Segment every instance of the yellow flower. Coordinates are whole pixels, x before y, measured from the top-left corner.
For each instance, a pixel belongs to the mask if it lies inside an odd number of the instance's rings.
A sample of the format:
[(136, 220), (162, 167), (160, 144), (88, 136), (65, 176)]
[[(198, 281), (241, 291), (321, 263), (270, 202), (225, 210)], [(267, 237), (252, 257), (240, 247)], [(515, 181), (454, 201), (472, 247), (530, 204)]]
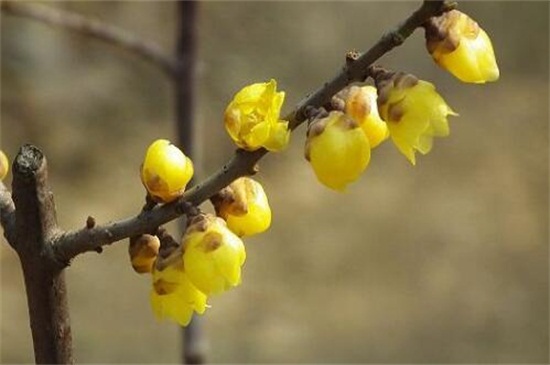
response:
[(245, 87), (238, 92), (225, 110), (224, 119), (226, 130), (234, 142), (241, 148), (251, 151), (253, 151), (263, 147), (271, 151), (279, 151), (285, 148), (288, 144), (290, 136), (290, 131), (288, 128), (288, 122), (280, 119), (280, 111), (284, 101), (285, 93), (276, 91), (276, 81), (273, 79), (266, 83), (256, 83)]
[(377, 91), (375, 87), (371, 86), (351, 86), (338, 93), (334, 98), (341, 99), (342, 109), (337, 109), (345, 112), (349, 116), (353, 118), (361, 127), (368, 138), (371, 149), (376, 147), (389, 137), (389, 132), (386, 124), (379, 116), (377, 105)]
[(207, 214), (201, 214), (192, 220), (182, 239), (182, 245), (184, 249), (183, 259), (186, 272), (191, 281), (199, 290), (208, 295), (222, 292), (240, 284), (241, 280), (241, 267), (244, 263), (246, 256), (245, 248), (241, 239), (228, 229), (223, 219)]
[(268, 229), (271, 223), (271, 211), (266, 194), (261, 184), (249, 177), (242, 177), (237, 179), (211, 199), (215, 207), (217, 215), (225, 220), (229, 229), (240, 237), (252, 235), (263, 232)]
[(153, 271), (153, 287), (150, 297), (152, 309), (158, 319), (163, 319), (167, 318), (172, 320), (183, 326), (188, 325), (192, 317), (193, 311), (202, 314), (206, 309), (206, 295), (197, 289), (190, 281), (183, 268), (183, 264), (181, 256), (181, 251), (170, 258), (171, 262), (167, 265), (161, 265), (157, 264)]
[(142, 235), (130, 238), (129, 253), (133, 269), (138, 273), (148, 273), (152, 272), (154, 264), (158, 254), (160, 246), (160, 242), (159, 237), (147, 234)]
[(447, 115), (458, 115), (447, 105), (445, 101), (437, 92), (433, 84), (418, 79), (412, 75), (403, 73), (392, 73), (381, 70), (375, 77), (379, 94), (378, 103), (380, 115), (387, 123), (392, 140), (402, 154), (415, 166), (415, 150), (425, 155), (431, 150), (433, 137), (443, 137), (449, 135), (449, 129)]
[(8, 158), (4, 152), (0, 150), (0, 181), (3, 180), (6, 176), (9, 170), (9, 162)]
[(194, 170), (192, 161), (178, 148), (167, 140), (163, 139), (155, 140), (148, 148), (141, 168), (141, 179), (143, 184), (153, 199), (159, 202), (169, 202), (174, 200), (183, 194), (186, 186), (193, 176)]
[(367, 167), (370, 160), (370, 150), (369, 141), (365, 134), (356, 121), (340, 111), (332, 111), (326, 116), (312, 122), (309, 127), (305, 149), (305, 157), (310, 163), (319, 181), (329, 188), (340, 191), (344, 191), (347, 185), (356, 180)]
[(491, 41), (486, 32), (472, 19), (467, 15), (457, 10), (452, 10), (438, 17), (431, 18), (425, 25), (426, 46), (436, 63), (462, 81), (472, 83), (484, 83), (488, 81), (496, 81), (499, 77), (499, 71)]

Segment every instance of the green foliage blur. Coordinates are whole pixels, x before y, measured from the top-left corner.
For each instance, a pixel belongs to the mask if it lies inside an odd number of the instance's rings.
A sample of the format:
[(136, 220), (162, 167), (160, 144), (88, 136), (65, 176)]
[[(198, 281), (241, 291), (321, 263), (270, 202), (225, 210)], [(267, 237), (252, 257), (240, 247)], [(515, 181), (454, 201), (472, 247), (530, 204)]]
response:
[[(548, 222), (549, 3), (545, 2), (500, 2), (461, 2), (458, 8), (475, 18), (491, 36), (501, 71), (500, 81), (482, 86), (463, 84), (436, 66), (426, 52), (421, 30), (379, 62), (385, 66), (410, 72), (433, 83), (460, 117), (450, 119), (451, 137), (436, 140), (433, 151), (412, 167), (389, 141), (374, 151), (368, 171), (343, 196), (321, 186), (303, 157), (304, 127), (295, 130), (288, 151), (264, 158), (258, 178), (264, 185), (274, 212), (273, 226), (266, 234), (248, 239), (243, 285), (212, 300), (204, 318), (210, 362), (505, 363), (544, 363), (549, 361)], [(68, 229), (83, 227), (88, 214), (103, 222), (137, 214), (145, 198), (138, 172), (146, 147), (156, 138), (175, 138), (173, 84), (156, 67), (116, 47), (28, 19), (1, 14), (1, 147), (13, 159), (22, 143), (36, 143), (46, 154), (61, 227)], [(333, 76), (343, 64), (346, 50), (365, 50), (385, 32), (409, 15), (421, 2), (204, 2), (200, 4), (196, 122), (202, 166), (196, 166), (199, 178), (212, 173), (228, 159), (235, 149), (223, 128), (222, 116), (226, 103), (243, 85), (275, 78), (286, 95), (285, 111)], [(75, 357), (80, 363), (175, 363), (180, 359), (180, 332), (174, 324), (157, 322), (149, 307), (150, 277), (134, 274), (127, 256), (127, 240), (107, 247), (101, 255), (92, 252), (77, 258), (67, 272)], [(120, 26), (161, 45), (169, 54), (175, 47), (176, 15), (174, 2), (56, 1), (46, 5), (71, 10)], [(2, 241), (1, 363), (33, 362), (33, 354), (23, 282), (16, 254)]]

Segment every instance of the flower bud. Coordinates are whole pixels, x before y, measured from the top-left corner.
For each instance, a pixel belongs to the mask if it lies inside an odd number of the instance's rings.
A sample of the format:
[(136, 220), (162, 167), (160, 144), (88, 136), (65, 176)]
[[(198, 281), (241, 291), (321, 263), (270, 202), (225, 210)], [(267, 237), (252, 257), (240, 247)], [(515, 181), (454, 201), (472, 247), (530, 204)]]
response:
[(193, 284), (201, 291), (207, 295), (220, 293), (240, 284), (241, 280), (241, 267), (244, 263), (246, 256), (245, 248), (241, 239), (228, 229), (223, 219), (207, 214), (200, 214), (192, 220), (182, 239), (182, 245), (184, 249), (183, 259), (186, 273)]
[(373, 73), (378, 88), (378, 106), (381, 117), (387, 123), (392, 140), (401, 153), (405, 155), (412, 165), (416, 165), (415, 150), (425, 155), (431, 150), (433, 137), (441, 137), (448, 136), (449, 132), (447, 117), (449, 115), (458, 116), (437, 92), (433, 84), (420, 80), (410, 74), (389, 72), (379, 69)]
[(7, 156), (1, 149), (0, 151), (0, 181), (4, 179), (6, 177), (9, 170), (9, 161)]
[(240, 237), (252, 235), (263, 232), (269, 228), (271, 221), (271, 211), (266, 194), (261, 184), (249, 177), (242, 177), (237, 179), (224, 189), (212, 199), (217, 215), (225, 220), (229, 229)]
[(190, 281), (183, 268), (183, 262), (181, 256), (181, 252), (177, 252), (165, 261), (159, 258), (153, 270), (152, 276), (153, 282), (150, 298), (152, 308), (157, 318), (161, 320), (167, 318), (172, 320), (183, 326), (188, 326), (194, 312), (201, 314), (205, 312), (207, 306), (206, 302), (207, 298), (205, 294), (198, 290)]
[(368, 138), (371, 149), (376, 147), (389, 137), (389, 132), (386, 124), (379, 116), (377, 105), (377, 91), (375, 87), (371, 86), (352, 86), (343, 90), (334, 97), (343, 100), (343, 111), (357, 122), (361, 127)]
[(273, 79), (266, 83), (256, 83), (245, 87), (238, 92), (225, 110), (224, 121), (227, 132), (234, 142), (241, 148), (251, 151), (257, 150), (262, 147), (274, 152), (284, 149), (288, 144), (290, 136), (290, 131), (288, 128), (288, 122), (280, 119), (280, 111), (284, 101), (285, 93), (276, 91), (276, 81)]
[(305, 157), (310, 163), (319, 181), (329, 188), (340, 191), (344, 191), (347, 185), (356, 180), (367, 167), (370, 160), (370, 148), (369, 141), (365, 134), (356, 121), (340, 111), (332, 111), (326, 117), (321, 116), (312, 122), (308, 129), (305, 151)]
[(193, 176), (194, 170), (192, 161), (178, 148), (167, 140), (160, 139), (153, 142), (147, 150), (141, 169), (141, 179), (150, 196), (156, 201), (166, 203), (174, 200), (183, 194), (186, 186)]
[(147, 234), (142, 235), (130, 238), (129, 253), (133, 269), (138, 273), (151, 273), (160, 248), (160, 242), (159, 237)]
[(457, 10), (451, 10), (438, 17), (433, 17), (424, 25), (425, 29), (426, 47), (436, 63), (462, 81), (470, 83), (484, 83), (488, 81), (496, 81), (499, 77), (499, 71), (491, 41), (486, 32), (472, 19), (467, 15)]

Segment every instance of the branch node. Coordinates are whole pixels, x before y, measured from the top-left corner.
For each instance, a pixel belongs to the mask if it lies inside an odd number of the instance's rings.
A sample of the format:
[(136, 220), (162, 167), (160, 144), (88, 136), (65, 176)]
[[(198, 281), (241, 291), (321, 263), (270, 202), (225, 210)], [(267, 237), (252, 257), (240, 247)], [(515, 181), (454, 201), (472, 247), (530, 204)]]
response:
[(142, 212), (151, 211), (157, 204), (157, 203), (148, 193), (145, 198), (145, 203), (142, 209)]
[(359, 51), (355, 50), (352, 50), (347, 52), (345, 57), (346, 65), (348, 66), (350, 65), (357, 60), (358, 60), (361, 55)]
[(95, 227), (96, 223), (95, 218), (89, 215), (86, 221), (86, 227), (87, 229), (91, 229)]

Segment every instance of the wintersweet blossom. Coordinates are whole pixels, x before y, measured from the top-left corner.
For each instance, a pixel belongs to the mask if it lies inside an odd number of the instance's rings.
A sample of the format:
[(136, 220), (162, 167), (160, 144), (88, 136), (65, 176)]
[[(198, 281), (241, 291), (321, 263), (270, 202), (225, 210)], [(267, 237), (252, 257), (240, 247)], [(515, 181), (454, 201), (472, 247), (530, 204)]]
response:
[(288, 127), (288, 122), (280, 119), (280, 113), (282, 105), (284, 101), (285, 93), (276, 91), (277, 84), (273, 79), (266, 83), (256, 83), (245, 87), (236, 94), (225, 110), (224, 119), (226, 129), (229, 135), (236, 144), (241, 148), (252, 151), (262, 147), (274, 152), (283, 150), (288, 145), (290, 136), (290, 131)]
[(499, 70), (491, 40), (485, 31), (472, 19), (467, 15), (457, 10), (452, 10), (438, 17), (431, 18), (425, 25), (426, 47), (436, 63), (462, 81), (470, 83), (482, 83), (499, 80)]

